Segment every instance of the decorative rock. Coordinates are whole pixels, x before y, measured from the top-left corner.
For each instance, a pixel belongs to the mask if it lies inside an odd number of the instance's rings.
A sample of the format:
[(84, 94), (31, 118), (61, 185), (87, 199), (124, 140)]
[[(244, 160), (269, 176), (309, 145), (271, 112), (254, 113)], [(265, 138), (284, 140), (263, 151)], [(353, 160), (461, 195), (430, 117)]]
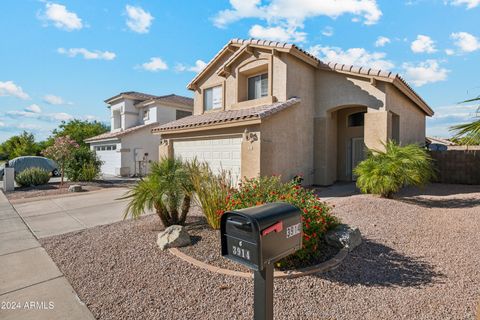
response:
[(81, 185), (71, 185), (70, 187), (69, 185), (68, 191), (71, 192), (81, 192), (83, 190)]
[(349, 252), (353, 251), (357, 246), (361, 244), (362, 240), (360, 230), (356, 227), (352, 228), (345, 224), (339, 224), (335, 229), (328, 231), (325, 237), (326, 242), (330, 245), (335, 247), (342, 248), (348, 248)]
[(157, 237), (157, 244), (162, 251), (169, 248), (186, 246), (191, 244), (191, 240), (190, 236), (183, 226), (177, 225), (172, 225), (167, 228), (162, 232), (159, 233)]

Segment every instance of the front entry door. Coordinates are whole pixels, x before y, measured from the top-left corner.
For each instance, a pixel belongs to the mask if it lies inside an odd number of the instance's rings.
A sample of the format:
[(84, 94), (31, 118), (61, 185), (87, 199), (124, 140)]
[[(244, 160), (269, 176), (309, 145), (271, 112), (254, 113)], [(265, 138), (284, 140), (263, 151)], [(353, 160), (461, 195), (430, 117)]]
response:
[(352, 172), (351, 173), (352, 181), (356, 181), (356, 177), (354, 173), (353, 172), (354, 168), (362, 161), (365, 159), (366, 154), (365, 150), (366, 148), (364, 142), (364, 138), (362, 137), (358, 137), (360, 138), (352, 138), (351, 143), (351, 149), (352, 147), (351, 154), (352, 155), (351, 162), (351, 168)]

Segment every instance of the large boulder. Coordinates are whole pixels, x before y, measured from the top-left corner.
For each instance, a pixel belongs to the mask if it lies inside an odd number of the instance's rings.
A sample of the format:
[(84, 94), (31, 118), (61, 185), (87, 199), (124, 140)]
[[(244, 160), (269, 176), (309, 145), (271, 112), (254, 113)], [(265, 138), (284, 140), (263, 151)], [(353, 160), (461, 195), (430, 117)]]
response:
[(361, 244), (362, 240), (360, 230), (356, 227), (351, 227), (345, 224), (341, 224), (326, 233), (325, 238), (327, 244), (339, 248), (347, 248), (350, 252), (354, 250), (357, 246)]
[(191, 240), (190, 236), (183, 226), (177, 225), (172, 225), (167, 228), (163, 231), (158, 234), (157, 239), (157, 245), (163, 250), (170, 248), (186, 246), (191, 244)]

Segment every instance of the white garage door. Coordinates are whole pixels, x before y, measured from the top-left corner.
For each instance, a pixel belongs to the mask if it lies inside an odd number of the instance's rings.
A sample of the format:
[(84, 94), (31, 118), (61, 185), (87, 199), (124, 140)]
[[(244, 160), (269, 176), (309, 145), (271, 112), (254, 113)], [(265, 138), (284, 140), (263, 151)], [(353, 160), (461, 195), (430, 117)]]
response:
[(98, 156), (103, 163), (101, 169), (102, 174), (112, 175), (116, 175), (116, 169), (120, 170), (121, 164), (121, 153), (116, 151), (116, 145), (104, 145), (102, 146), (95, 146), (95, 150)]
[(241, 156), (241, 147), (242, 137), (231, 137), (229, 138), (211, 139), (180, 141), (175, 141), (173, 145), (175, 158), (180, 158), (184, 161), (189, 161), (195, 158), (199, 161), (208, 163), (213, 172), (218, 173), (221, 169), (230, 171), (234, 184), (235, 184), (240, 180)]

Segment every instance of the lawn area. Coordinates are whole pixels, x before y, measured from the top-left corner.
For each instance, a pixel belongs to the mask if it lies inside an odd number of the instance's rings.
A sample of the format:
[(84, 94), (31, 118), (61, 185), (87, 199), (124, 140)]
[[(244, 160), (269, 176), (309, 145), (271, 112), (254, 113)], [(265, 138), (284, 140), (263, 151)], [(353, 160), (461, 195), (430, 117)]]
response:
[[(345, 259), (338, 269), (325, 273), (293, 279), (275, 280), (275, 319), (474, 319), (477, 306), (480, 302), (480, 186), (468, 186), (433, 184), (421, 191), (405, 190), (394, 199), (385, 199), (367, 195), (357, 195), (329, 200), (335, 205), (334, 214), (348, 224), (359, 227), (363, 235), (363, 243)], [(97, 319), (252, 319), (253, 288), (252, 280), (216, 274), (195, 267), (166, 252), (159, 250), (155, 243), (160, 227), (159, 218), (152, 215), (133, 221), (127, 221), (43, 239), (42, 244)], [(193, 207), (187, 222), (196, 225), (203, 220), (198, 208)]]

